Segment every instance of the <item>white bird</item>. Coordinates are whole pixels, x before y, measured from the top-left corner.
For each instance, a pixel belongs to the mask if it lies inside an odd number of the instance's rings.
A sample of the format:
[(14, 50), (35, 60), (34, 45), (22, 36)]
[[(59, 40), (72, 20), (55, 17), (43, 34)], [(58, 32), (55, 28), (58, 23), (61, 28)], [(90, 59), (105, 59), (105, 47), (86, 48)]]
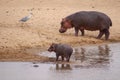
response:
[(19, 20), (19, 21), (24, 22), (28, 21), (32, 16), (34, 14), (31, 13), (27, 16), (26, 16)]

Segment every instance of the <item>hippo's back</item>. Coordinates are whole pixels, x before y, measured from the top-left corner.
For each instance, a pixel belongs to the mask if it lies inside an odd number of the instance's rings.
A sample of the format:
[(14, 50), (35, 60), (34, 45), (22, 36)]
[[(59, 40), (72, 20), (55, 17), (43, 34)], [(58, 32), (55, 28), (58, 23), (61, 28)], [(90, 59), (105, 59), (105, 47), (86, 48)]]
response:
[(58, 44), (56, 50), (58, 53), (63, 54), (69, 54), (73, 52), (73, 51), (72, 47), (66, 44)]
[(94, 11), (79, 11), (81, 12), (77, 12), (73, 14), (66, 17), (66, 19), (69, 19), (73, 21), (73, 25), (76, 27), (80, 26), (84, 26), (85, 28), (89, 30), (92, 29), (96, 29), (97, 30), (101, 28), (102, 29), (108, 29), (110, 25), (111, 26), (112, 26), (112, 22), (110, 18), (105, 14), (100, 12)]

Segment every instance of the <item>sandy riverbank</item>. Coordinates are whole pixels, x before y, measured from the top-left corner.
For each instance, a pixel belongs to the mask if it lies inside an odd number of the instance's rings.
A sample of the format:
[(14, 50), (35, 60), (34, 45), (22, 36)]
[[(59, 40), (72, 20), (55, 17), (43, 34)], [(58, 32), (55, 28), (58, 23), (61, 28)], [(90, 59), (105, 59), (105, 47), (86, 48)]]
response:
[[(64, 43), (68, 44), (72, 46), (76, 46), (94, 44), (108, 43), (115, 42), (119, 42), (120, 40), (120, 26), (119, 28), (120, 22), (119, 16), (120, 8), (120, 0), (94, 0), (78, 0), (74, 1), (74, 0), (69, 1), (65, 0), (66, 1), (56, 0), (51, 0), (53, 1), (47, 0), (19, 0), (21, 1), (15, 0), (0, 0), (0, 61), (23, 61), (40, 60), (47, 59), (40, 56), (39, 57), (35, 55), (27, 53), (26, 54), (26, 49), (36, 47), (38, 47), (44, 50), (49, 47), (49, 46), (52, 42), (59, 43)], [(85, 10), (89, 11), (91, 10), (103, 12), (107, 14), (112, 19), (113, 25), (110, 29), (110, 38), (108, 41), (104, 41), (104, 37), (100, 40), (94, 38), (98, 35), (98, 31), (90, 32), (92, 31), (86, 31), (84, 37), (81, 36), (77, 37), (74, 36), (74, 29), (71, 29), (66, 32), (67, 33), (61, 34), (58, 31), (60, 27), (60, 23), (61, 19), (70, 14), (79, 11), (83, 11), (81, 10)], [(18, 21), (23, 17), (27, 15), (32, 12), (34, 14), (33, 15), (31, 19), (23, 25), (23, 24)]]

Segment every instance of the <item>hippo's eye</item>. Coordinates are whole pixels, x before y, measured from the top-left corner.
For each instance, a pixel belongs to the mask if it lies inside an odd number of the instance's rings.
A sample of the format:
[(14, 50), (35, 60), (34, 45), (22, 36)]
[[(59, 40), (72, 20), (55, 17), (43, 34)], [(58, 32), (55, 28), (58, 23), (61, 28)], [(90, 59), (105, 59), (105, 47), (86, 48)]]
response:
[(52, 50), (54, 47), (55, 46), (51, 46)]

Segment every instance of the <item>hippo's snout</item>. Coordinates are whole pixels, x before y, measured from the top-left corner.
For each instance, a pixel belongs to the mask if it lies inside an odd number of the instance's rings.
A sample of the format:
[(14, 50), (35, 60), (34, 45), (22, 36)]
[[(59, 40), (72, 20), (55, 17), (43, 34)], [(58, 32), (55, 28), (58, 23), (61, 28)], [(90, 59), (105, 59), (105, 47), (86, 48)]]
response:
[(66, 29), (59, 29), (59, 32), (62, 33), (66, 32)]
[(49, 48), (48, 51), (51, 52), (53, 51)]

